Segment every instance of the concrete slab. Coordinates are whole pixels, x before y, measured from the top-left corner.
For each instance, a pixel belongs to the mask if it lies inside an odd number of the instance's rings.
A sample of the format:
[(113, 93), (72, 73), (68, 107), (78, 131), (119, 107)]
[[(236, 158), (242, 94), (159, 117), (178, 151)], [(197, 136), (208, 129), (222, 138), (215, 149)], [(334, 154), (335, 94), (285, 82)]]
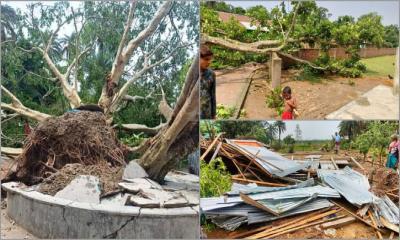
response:
[(55, 197), (60, 198), (66, 199), (74, 201), (92, 203), (100, 203), (100, 196), (101, 192), (100, 181), (98, 177), (87, 175), (81, 175), (72, 180), (70, 184), (60, 191), (55, 194)]
[(382, 85), (378, 85), (369, 91), (365, 93), (359, 98), (347, 104), (341, 108), (334, 112), (326, 116), (326, 119), (347, 120), (397, 120), (399, 115), (399, 95), (394, 93), (392, 87)]
[(249, 72), (258, 68), (254, 65), (250, 64), (247, 64), (235, 69), (228, 72), (224, 71), (216, 71), (216, 101), (217, 105), (222, 104), (229, 107), (235, 107), (237, 110), (243, 102), (245, 93), (247, 92), (250, 82), (249, 76)]
[(144, 169), (134, 160), (133, 160), (131, 161), (130, 161), (126, 167), (125, 167), (122, 179), (126, 179), (141, 178), (148, 177), (148, 175)]
[(150, 179), (144, 178), (135, 178), (133, 179), (125, 179), (126, 182), (122, 182), (118, 184), (120, 187), (130, 192), (135, 193), (139, 192), (142, 189), (151, 189), (149, 188), (156, 189), (162, 189), (162, 186), (160, 185), (156, 182)]

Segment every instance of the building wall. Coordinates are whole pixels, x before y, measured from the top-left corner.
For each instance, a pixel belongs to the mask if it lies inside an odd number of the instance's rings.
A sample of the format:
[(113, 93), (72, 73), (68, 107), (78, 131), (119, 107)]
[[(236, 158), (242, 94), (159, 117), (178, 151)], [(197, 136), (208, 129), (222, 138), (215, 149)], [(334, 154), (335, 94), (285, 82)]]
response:
[[(367, 58), (380, 56), (391, 55), (395, 55), (396, 53), (396, 48), (364, 48), (359, 51), (361, 58)], [(318, 58), (320, 54), (320, 49), (311, 48), (309, 49), (301, 49), (296, 55), (297, 57), (310, 61), (312, 61)], [(345, 59), (349, 57), (350, 56), (346, 53), (344, 48), (333, 48), (329, 50), (329, 54), (331, 58), (338, 59)]]

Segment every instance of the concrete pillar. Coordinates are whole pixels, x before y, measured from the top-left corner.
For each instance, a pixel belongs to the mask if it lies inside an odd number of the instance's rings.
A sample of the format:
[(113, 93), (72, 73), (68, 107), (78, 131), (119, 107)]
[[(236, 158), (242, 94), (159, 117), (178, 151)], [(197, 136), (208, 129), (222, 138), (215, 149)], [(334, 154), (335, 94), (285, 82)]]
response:
[(278, 55), (274, 52), (272, 53), (271, 62), (270, 74), (271, 76), (271, 88), (274, 89), (278, 87), (280, 87), (281, 79), (282, 60), (282, 59), (278, 57)]
[(399, 62), (400, 60), (399, 55), (400, 49), (398, 46), (396, 49), (395, 66), (395, 71), (393, 81), (393, 89), (396, 94), (400, 93), (399, 92), (399, 87), (400, 85), (399, 80), (400, 82), (399, 75)]

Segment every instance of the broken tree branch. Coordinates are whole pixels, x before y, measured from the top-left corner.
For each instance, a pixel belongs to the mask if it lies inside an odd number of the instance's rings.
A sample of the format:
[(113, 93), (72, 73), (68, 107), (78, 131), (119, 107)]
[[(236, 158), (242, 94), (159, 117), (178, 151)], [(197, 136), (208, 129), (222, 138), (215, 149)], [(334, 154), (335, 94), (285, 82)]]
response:
[(158, 133), (166, 124), (165, 123), (161, 123), (157, 126), (153, 127), (149, 127), (145, 125), (141, 124), (122, 124), (121, 127), (126, 130), (136, 131), (138, 132), (142, 132), (149, 135), (154, 135)]
[(38, 121), (42, 121), (49, 117), (51, 117), (51, 115), (50, 115), (33, 110), (24, 106), (20, 100), (7, 89), (2, 85), (1, 84), (1, 89), (5, 94), (11, 98), (11, 104), (1, 102), (1, 108), (13, 111), (21, 115), (34, 119)]

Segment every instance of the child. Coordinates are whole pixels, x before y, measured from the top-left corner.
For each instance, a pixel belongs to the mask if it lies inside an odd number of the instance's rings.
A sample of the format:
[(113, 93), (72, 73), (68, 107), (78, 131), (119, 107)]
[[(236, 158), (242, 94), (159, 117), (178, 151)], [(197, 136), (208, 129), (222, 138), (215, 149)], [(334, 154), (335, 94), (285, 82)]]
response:
[(216, 79), (215, 74), (212, 70), (208, 68), (211, 62), (213, 54), (207, 45), (201, 45), (200, 52), (200, 67), (201, 75), (200, 98), (200, 115), (201, 119), (215, 119), (216, 113)]
[(395, 134), (391, 136), (391, 138), (392, 142), (390, 144), (388, 149), (389, 153), (387, 158), (386, 167), (395, 169), (397, 167), (398, 161), (398, 153), (399, 155), (398, 148), (398, 138), (396, 134)]
[(285, 86), (287, 87), (284, 87), (282, 92), (282, 96), (284, 100), (284, 110), (282, 114), (282, 120), (290, 120), (294, 119), (294, 113), (296, 113), (297, 103), (297, 102), (293, 96), (291, 94), (291, 89), (289, 86)]

